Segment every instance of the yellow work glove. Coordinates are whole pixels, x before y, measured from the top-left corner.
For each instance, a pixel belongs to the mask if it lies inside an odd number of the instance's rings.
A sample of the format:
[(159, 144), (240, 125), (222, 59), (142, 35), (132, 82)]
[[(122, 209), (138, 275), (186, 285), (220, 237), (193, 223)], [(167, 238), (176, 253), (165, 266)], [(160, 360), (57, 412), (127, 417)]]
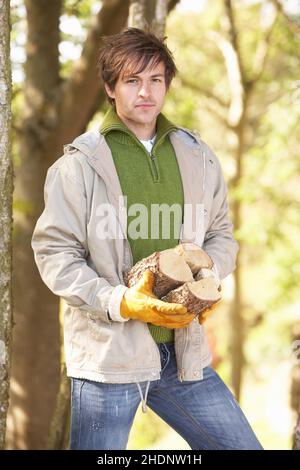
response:
[(201, 325), (206, 321), (208, 317), (215, 309), (219, 304), (220, 300), (219, 301), (212, 305), (212, 307), (208, 308), (199, 314), (198, 318), (199, 322)]
[(138, 320), (160, 326), (171, 328), (181, 328), (185, 327), (194, 319), (195, 315), (188, 313), (186, 307), (176, 303), (170, 303), (159, 300), (152, 291), (154, 280), (154, 275), (150, 270), (146, 270), (136, 285), (128, 289), (123, 296), (120, 307), (120, 312), (123, 317)]

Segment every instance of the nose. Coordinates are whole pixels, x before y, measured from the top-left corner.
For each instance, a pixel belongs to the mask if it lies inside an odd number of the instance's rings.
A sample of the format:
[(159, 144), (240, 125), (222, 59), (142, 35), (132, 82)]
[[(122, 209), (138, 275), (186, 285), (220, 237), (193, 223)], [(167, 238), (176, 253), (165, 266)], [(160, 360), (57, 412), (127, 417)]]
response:
[(142, 83), (138, 93), (141, 97), (145, 98), (149, 97), (150, 93), (150, 88), (148, 83), (146, 82), (144, 83)]

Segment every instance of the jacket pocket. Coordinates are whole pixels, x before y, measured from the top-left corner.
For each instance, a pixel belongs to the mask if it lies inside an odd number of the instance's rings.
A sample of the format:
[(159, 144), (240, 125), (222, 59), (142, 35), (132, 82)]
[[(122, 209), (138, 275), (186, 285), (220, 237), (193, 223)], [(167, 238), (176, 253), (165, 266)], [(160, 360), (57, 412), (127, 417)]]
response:
[(97, 341), (106, 342), (111, 336), (111, 324), (108, 324), (103, 322), (98, 318), (91, 313), (87, 313), (87, 320), (88, 334), (90, 338)]

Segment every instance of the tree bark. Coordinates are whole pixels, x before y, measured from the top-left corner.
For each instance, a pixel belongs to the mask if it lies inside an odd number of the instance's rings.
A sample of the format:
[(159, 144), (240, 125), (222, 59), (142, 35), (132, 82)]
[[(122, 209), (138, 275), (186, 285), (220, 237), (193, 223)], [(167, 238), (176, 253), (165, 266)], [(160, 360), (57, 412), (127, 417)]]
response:
[(198, 281), (191, 282), (187, 282), (181, 286), (171, 291), (161, 298), (164, 301), (174, 303), (178, 303), (185, 306), (188, 312), (197, 315), (201, 315), (201, 313), (208, 309), (211, 309), (222, 299), (218, 291), (215, 283), (212, 278), (206, 278)]
[(292, 437), (292, 450), (300, 450), (300, 322), (299, 324), (294, 325), (292, 333), (292, 339), (294, 347), (294, 364), (291, 373), (292, 377), (290, 394), (290, 398), (291, 408), (295, 411), (296, 421)]
[(193, 277), (192, 272), (185, 260), (172, 249), (168, 249), (161, 252), (156, 252), (136, 263), (129, 272), (124, 273), (124, 280), (128, 287), (134, 286), (138, 281), (145, 270), (149, 270), (154, 274), (153, 293), (159, 298), (166, 294), (171, 290), (183, 284), (184, 282), (193, 281)]
[(11, 155), (11, 143), (10, 139), (11, 127), (11, 77), (10, 54), (10, 4), (9, 0), (3, 0), (0, 4), (0, 143), (0, 195), (1, 199), (0, 210), (0, 244), (1, 248), (0, 253), (0, 264), (1, 268), (0, 277), (0, 449), (4, 448), (6, 432), (6, 420), (9, 401), (9, 388), (11, 357), (12, 313), (12, 209), (13, 187), (13, 169)]

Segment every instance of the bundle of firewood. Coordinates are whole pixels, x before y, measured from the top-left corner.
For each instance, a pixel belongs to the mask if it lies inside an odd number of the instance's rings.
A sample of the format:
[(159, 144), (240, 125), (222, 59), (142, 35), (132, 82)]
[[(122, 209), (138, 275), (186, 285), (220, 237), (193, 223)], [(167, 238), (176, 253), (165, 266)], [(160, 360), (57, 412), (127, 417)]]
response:
[(201, 278), (201, 268), (211, 269), (213, 264), (211, 259), (201, 248), (191, 243), (183, 243), (172, 249), (168, 249), (160, 252), (156, 252), (136, 263), (128, 272), (124, 273), (124, 279), (126, 286), (131, 287), (136, 284), (142, 274), (146, 269), (151, 270), (154, 275), (153, 293), (163, 301), (179, 303), (185, 306), (189, 312), (199, 316), (199, 321), (202, 312), (212, 307), (221, 300), (221, 296), (216, 284), (212, 277)]

